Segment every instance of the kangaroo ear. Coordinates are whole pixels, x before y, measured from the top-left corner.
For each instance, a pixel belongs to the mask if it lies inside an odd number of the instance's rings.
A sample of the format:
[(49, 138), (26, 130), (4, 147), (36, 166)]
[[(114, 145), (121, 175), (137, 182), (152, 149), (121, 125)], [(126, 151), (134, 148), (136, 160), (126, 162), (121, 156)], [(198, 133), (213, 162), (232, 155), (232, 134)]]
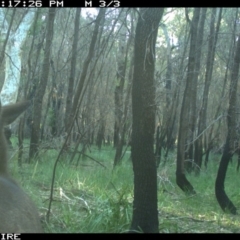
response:
[(11, 123), (22, 113), (29, 107), (30, 103), (30, 101), (25, 101), (21, 102), (4, 106), (1, 107), (2, 121), (4, 125), (7, 125)]

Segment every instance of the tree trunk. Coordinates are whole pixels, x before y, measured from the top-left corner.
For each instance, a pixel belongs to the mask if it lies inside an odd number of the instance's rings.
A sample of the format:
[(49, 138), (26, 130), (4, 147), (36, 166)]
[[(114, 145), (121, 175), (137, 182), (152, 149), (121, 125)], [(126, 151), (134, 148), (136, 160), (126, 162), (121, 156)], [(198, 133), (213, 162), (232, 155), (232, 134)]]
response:
[[(218, 125), (217, 127), (216, 130), (214, 125), (212, 125), (209, 131), (209, 135), (205, 137), (207, 140), (210, 146), (212, 147), (216, 144), (214, 144), (215, 139), (217, 139), (219, 135), (221, 123), (222, 122), (221, 113), (221, 109), (223, 105), (223, 100), (225, 97), (227, 90), (226, 86), (227, 86), (229, 72), (230, 66), (234, 57), (234, 50), (235, 42), (236, 40), (235, 35), (233, 35), (229, 49), (229, 53), (227, 59), (225, 74), (223, 82), (223, 85), (220, 97), (219, 98), (218, 103), (215, 114), (214, 119), (221, 118), (217, 121)], [(235, 17), (236, 18), (232, 19), (233, 25), (233, 32), (236, 32), (236, 24), (238, 17), (238, 8), (236, 8)], [(205, 165), (205, 168), (207, 168), (208, 162), (208, 155), (206, 154), (204, 165)], [(216, 132), (216, 133), (213, 137), (213, 133)]]
[(157, 202), (157, 178), (156, 163), (154, 155), (154, 140), (155, 118), (155, 94), (154, 79), (155, 57), (155, 46), (159, 23), (163, 14), (164, 8), (141, 8), (136, 29), (134, 55), (134, 68), (132, 94), (132, 112), (133, 116), (132, 139), (132, 157), (134, 176), (134, 189), (133, 216), (130, 231), (133, 232), (138, 231), (147, 233), (154, 232), (158, 232), (159, 230)]
[(202, 48), (203, 44), (204, 30), (204, 26), (206, 17), (206, 13), (207, 9), (205, 8), (201, 8), (200, 10), (200, 14), (201, 18), (197, 27), (195, 39), (196, 43), (194, 52), (195, 58), (194, 62), (195, 60), (194, 72), (192, 81), (190, 95), (191, 93), (190, 100), (190, 125), (188, 142), (188, 158), (190, 163), (191, 161), (190, 168), (187, 169), (191, 171), (192, 171), (194, 165), (192, 164), (194, 161), (194, 142), (196, 129), (197, 117), (197, 97), (198, 93), (197, 89), (198, 83), (198, 78), (200, 70), (201, 64)]
[[(177, 184), (185, 193), (190, 194), (195, 194), (195, 190), (191, 184), (187, 179), (185, 175), (185, 159), (187, 156), (187, 149), (186, 145), (187, 141), (187, 136), (190, 129), (188, 128), (190, 127), (188, 123), (189, 121), (189, 113), (191, 97), (192, 85), (192, 81), (194, 78), (195, 72), (194, 74), (195, 66), (195, 57), (196, 45), (197, 29), (199, 18), (200, 9), (195, 8), (193, 18), (191, 25), (191, 36), (189, 56), (188, 67), (187, 77), (186, 81), (186, 85), (184, 93), (182, 105), (180, 117), (180, 122), (178, 138), (177, 155), (177, 159), (176, 180)], [(188, 163), (186, 168), (191, 170), (191, 165)]]
[[(215, 8), (213, 8), (212, 11), (211, 21), (210, 34), (207, 60), (206, 69), (205, 82), (203, 95), (202, 106), (199, 115), (198, 138), (195, 143), (195, 148), (194, 161), (196, 165), (195, 166), (195, 171), (196, 175), (199, 175), (202, 163), (203, 151), (203, 132), (206, 128), (207, 124), (206, 125), (207, 114), (208, 98), (210, 85), (212, 77), (214, 59), (218, 33), (220, 26), (222, 9), (220, 10), (218, 22), (216, 29), (216, 31), (214, 26), (215, 24), (216, 12), (217, 12)], [(205, 149), (206, 153), (209, 150)]]
[(240, 35), (238, 35), (238, 40), (234, 59), (232, 72), (231, 76), (230, 95), (229, 102), (229, 106), (227, 118), (228, 122), (228, 133), (224, 150), (220, 163), (215, 184), (215, 194), (218, 202), (223, 211), (230, 211), (230, 213), (235, 214), (237, 213), (237, 209), (228, 197), (225, 192), (224, 185), (228, 164), (234, 153), (235, 149), (234, 143), (236, 139), (236, 114), (237, 92), (238, 78), (239, 73), (240, 55)]
[(65, 130), (66, 132), (69, 127), (68, 124), (70, 123), (70, 119), (69, 119), (71, 111), (72, 103), (72, 99), (74, 87), (75, 74), (77, 54), (77, 49), (79, 37), (79, 26), (80, 20), (81, 8), (76, 8), (76, 12), (74, 30), (74, 36), (72, 48), (71, 68), (68, 84), (68, 88), (66, 102), (65, 121)]
[(42, 110), (42, 104), (43, 98), (46, 88), (48, 79), (50, 64), (51, 47), (52, 43), (53, 35), (53, 26), (56, 12), (56, 8), (50, 8), (48, 12), (47, 32), (46, 39), (44, 57), (42, 68), (42, 71), (41, 78), (38, 85), (36, 95), (34, 99), (33, 114), (33, 121), (31, 135), (29, 154), (29, 161), (35, 156), (37, 155), (39, 145), (40, 131), (40, 126)]
[(94, 55), (95, 47), (99, 31), (99, 28), (102, 21), (104, 21), (106, 9), (100, 8), (99, 12), (96, 18), (95, 25), (91, 41), (89, 48), (88, 54), (84, 62), (81, 74), (80, 79), (76, 88), (76, 92), (74, 96), (72, 107), (72, 109), (69, 120), (71, 122), (75, 112), (78, 111), (79, 103), (83, 89), (86, 78), (89, 65)]

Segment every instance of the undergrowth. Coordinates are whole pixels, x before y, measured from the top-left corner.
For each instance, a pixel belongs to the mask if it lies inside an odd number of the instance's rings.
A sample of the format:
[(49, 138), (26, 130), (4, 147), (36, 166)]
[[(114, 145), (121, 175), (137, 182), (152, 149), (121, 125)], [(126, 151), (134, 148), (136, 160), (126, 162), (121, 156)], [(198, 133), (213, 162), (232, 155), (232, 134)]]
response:
[[(132, 214), (133, 188), (133, 175), (132, 166), (130, 160), (130, 151), (127, 151), (121, 164), (113, 170), (114, 149), (111, 147), (103, 147), (101, 151), (93, 146), (86, 154), (92, 157), (96, 162), (86, 157), (83, 160), (82, 156), (79, 161), (75, 160), (69, 163), (69, 156), (64, 156), (58, 164), (54, 187), (54, 194), (49, 223), (44, 219), (48, 209), (53, 166), (59, 151), (52, 149), (40, 152), (39, 156), (36, 161), (30, 164), (24, 163), (22, 167), (18, 168), (16, 154), (12, 153), (12, 157), (10, 161), (10, 168), (12, 173), (25, 190), (31, 197), (38, 207), (43, 223), (45, 232), (54, 233), (123, 233), (128, 231), (131, 222)], [(227, 213), (223, 213), (216, 200), (214, 193), (214, 184), (221, 155), (212, 155), (207, 169), (202, 169), (199, 178), (192, 174), (187, 175), (187, 177), (194, 187), (197, 193), (196, 195), (190, 197), (185, 195), (176, 185), (175, 181), (176, 161), (176, 153), (171, 153), (168, 157), (165, 165), (161, 164), (158, 169), (158, 191), (159, 229), (161, 233), (186, 233), (191, 232), (196, 233), (215, 232), (239, 232), (240, 220), (239, 215), (233, 216)], [(233, 163), (229, 165), (225, 186), (226, 192), (237, 208), (240, 206), (239, 175), (236, 171), (236, 159), (233, 159)], [(106, 167), (101, 166), (100, 163)]]

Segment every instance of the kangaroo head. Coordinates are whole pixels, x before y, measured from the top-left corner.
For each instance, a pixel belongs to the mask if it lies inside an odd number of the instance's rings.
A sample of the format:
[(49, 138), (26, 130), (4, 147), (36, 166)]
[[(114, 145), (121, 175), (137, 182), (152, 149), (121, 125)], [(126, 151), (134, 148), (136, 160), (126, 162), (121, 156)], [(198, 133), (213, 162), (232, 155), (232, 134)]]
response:
[(18, 103), (5, 106), (0, 105), (0, 233), (37, 233), (42, 232), (41, 225), (37, 209), (31, 200), (28, 196), (18, 185), (11, 177), (8, 172), (7, 163), (8, 163), (7, 150), (8, 149), (5, 136), (4, 137), (3, 127), (11, 123), (23, 112), (27, 109), (29, 105), (28, 101)]

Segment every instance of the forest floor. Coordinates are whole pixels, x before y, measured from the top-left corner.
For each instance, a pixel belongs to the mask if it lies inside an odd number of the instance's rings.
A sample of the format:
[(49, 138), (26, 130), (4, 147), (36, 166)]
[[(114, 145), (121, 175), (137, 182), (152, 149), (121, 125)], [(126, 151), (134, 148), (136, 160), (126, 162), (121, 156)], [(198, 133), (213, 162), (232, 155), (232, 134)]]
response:
[[(70, 164), (68, 160), (69, 156), (62, 158), (58, 164), (56, 173), (50, 219), (48, 223), (45, 218), (49, 205), (50, 188), (52, 179), (53, 167), (59, 150), (42, 150), (39, 155), (38, 161), (31, 164), (24, 164), (20, 171), (17, 165), (17, 158), (15, 153), (10, 162), (10, 168), (13, 175), (31, 197), (38, 207), (43, 221), (45, 232), (54, 233), (87, 233), (114, 232), (121, 233), (127, 231), (131, 222), (133, 194), (133, 173), (131, 163), (129, 159), (131, 151), (127, 151), (123, 160), (122, 164), (113, 170), (112, 168), (115, 151), (112, 147), (103, 147), (101, 151), (92, 146), (91, 151), (86, 153), (93, 159), (87, 157), (78, 161), (77, 158)], [(214, 184), (221, 155), (212, 155), (207, 169), (202, 170), (200, 176), (196, 178), (195, 174), (187, 175), (188, 180), (192, 183), (197, 193), (195, 196), (186, 196), (177, 186), (175, 182), (176, 160), (176, 153), (171, 153), (168, 157), (165, 166), (160, 165), (158, 171), (158, 189), (159, 229), (160, 233), (240, 233), (240, 215), (232, 215), (228, 213), (224, 213), (219, 206), (214, 195)], [(240, 181), (239, 174), (236, 170), (236, 158), (229, 166), (225, 184), (225, 189), (228, 195), (238, 209), (240, 206)]]
[[(186, 196), (178, 187), (175, 182), (176, 160), (175, 153), (172, 153), (164, 167), (159, 166), (158, 175), (159, 185), (158, 183), (159, 193), (158, 197), (159, 203), (159, 210), (160, 232), (183, 233), (240, 233), (240, 215), (232, 215), (229, 213), (224, 213), (221, 209), (215, 197), (215, 183), (219, 162), (221, 158), (221, 154), (212, 154), (207, 169), (202, 169), (200, 174), (197, 178), (194, 173), (187, 175), (188, 179), (194, 187), (197, 194), (192, 196)], [(228, 170), (225, 183), (225, 191), (238, 209), (240, 206), (240, 193), (239, 189), (240, 183), (239, 177), (240, 173), (236, 172), (237, 160), (234, 156), (232, 163), (229, 164)]]

